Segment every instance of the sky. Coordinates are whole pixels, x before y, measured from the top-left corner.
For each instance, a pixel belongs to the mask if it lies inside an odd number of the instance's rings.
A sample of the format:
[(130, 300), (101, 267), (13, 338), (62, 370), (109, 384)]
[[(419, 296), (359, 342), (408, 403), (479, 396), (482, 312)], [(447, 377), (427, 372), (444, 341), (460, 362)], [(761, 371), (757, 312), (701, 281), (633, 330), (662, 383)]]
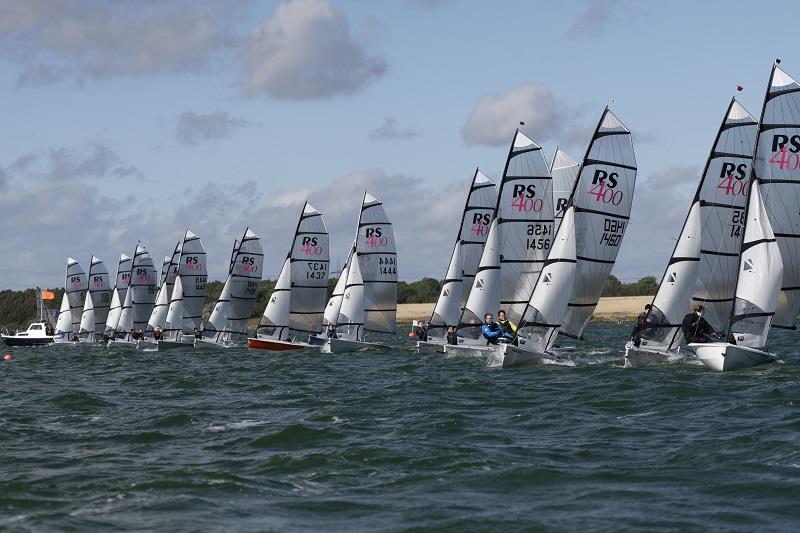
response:
[(232, 244), (248, 226), (261, 236), (266, 255), (264, 276), (276, 278), (305, 200), (323, 212), (330, 233), (333, 265), (342, 260), (353, 237), (364, 188), (383, 201), (395, 228), (400, 280), (444, 276), (474, 167), (499, 180), (517, 123), (551, 155), (557, 145), (579, 160), (606, 104), (632, 131), (639, 171), (631, 220), (612, 274), (626, 281), (662, 274), (728, 102), (741, 84), (740, 101), (757, 117), (772, 63), (777, 56), (786, 72), (800, 76), (800, 55), (791, 21), (799, 19), (800, 7), (789, 3), (772, 10), (749, 2), (558, 0), (489, 2), (448, 0), (340, 1), (335, 0), (241, 1), (192, 0), (123, 2), (90, 0), (0, 0), (0, 234), (3, 238), (0, 289), (62, 286), (66, 257), (77, 257), (87, 269), (91, 254), (103, 258), (113, 274), (120, 253), (131, 254), (140, 239), (158, 262), (189, 228), (202, 238), (208, 253), (209, 279), (224, 279)]

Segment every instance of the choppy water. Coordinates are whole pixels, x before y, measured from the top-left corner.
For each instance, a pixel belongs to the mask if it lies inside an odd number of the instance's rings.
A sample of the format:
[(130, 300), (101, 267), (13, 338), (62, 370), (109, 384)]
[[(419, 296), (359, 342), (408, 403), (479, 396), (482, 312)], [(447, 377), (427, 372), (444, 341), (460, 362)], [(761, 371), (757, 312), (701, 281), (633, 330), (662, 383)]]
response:
[(451, 360), (414, 354), (409, 339), (393, 339), (403, 349), (356, 355), (322, 355), (313, 351), (285, 354), (238, 350), (197, 353), (110, 353), (104, 348), (14, 349), (14, 362), (0, 362), (0, 528), (26, 530), (404, 530), (497, 531), (647, 528), (667, 529), (792, 530), (800, 524), (800, 349), (796, 348), (797, 333), (777, 332), (772, 348), (785, 355), (783, 362), (723, 375), (686, 362), (643, 369), (623, 369), (620, 346), (630, 327), (595, 323), (586, 334), (594, 340), (579, 344), (575, 366), (550, 365), (504, 370), (473, 360)]

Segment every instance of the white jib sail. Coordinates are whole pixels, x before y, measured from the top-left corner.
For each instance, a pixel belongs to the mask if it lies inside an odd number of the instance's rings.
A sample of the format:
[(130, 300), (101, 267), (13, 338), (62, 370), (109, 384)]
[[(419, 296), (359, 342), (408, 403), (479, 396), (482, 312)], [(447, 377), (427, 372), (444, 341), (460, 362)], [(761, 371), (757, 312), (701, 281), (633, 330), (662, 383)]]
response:
[(692, 205), (653, 301), (646, 327), (641, 333), (643, 346), (663, 351), (676, 349), (684, 340), (680, 325), (682, 319), (694, 305), (705, 305), (704, 317), (717, 332), (726, 329), (733, 302), (736, 283), (749, 172), (757, 128), (756, 120), (733, 98), (727, 109), (708, 157)]
[(336, 325), (341, 307), (345, 287), (349, 270), (349, 265), (355, 252), (355, 242), (349, 251), (344, 266), (343, 266), (329, 300), (326, 306), (323, 317), (323, 325)]
[(112, 336), (117, 327), (119, 321), (122, 308), (122, 303), (120, 300), (119, 291), (115, 288), (112, 292), (112, 298), (108, 315), (105, 324), (104, 331), (107, 335)]
[(78, 261), (70, 257), (67, 261), (66, 269), (65, 290), (69, 302), (72, 319), (72, 331), (78, 332), (79, 328), (85, 299), (85, 293), (87, 289), (87, 276)]
[(321, 331), (323, 316), (325, 309), (329, 270), (329, 235), (321, 213), (310, 204), (306, 202), (300, 217), (289, 254), (291, 267), (291, 284), (289, 326), (292, 331), (314, 334)]
[(127, 290), (130, 283), (131, 268), (133, 259), (125, 254), (121, 254), (120, 256), (116, 278), (115, 287), (119, 294), (120, 304), (124, 302)]
[(115, 328), (115, 332), (121, 333), (129, 335), (134, 326), (134, 304), (133, 297), (134, 291), (128, 290), (126, 293), (125, 299), (120, 311), (120, 316)]
[(73, 331), (72, 326), (72, 318), (69, 301), (66, 293), (64, 293), (59, 313), (57, 319), (55, 329), (55, 334), (58, 335), (69, 334)]
[(263, 337), (284, 341), (289, 339), (289, 321), (291, 301), (291, 259), (287, 258), (284, 263), (275, 286), (263, 314), (258, 326), (258, 336)]
[(247, 227), (241, 241), (235, 241), (231, 266), (229, 274), (220, 297), (211, 314), (206, 326), (204, 337), (214, 337), (215, 342), (230, 342), (245, 341), (247, 332), (247, 322), (250, 317), (257, 295), (258, 286), (262, 277), (263, 267), (263, 252), (259, 237)]
[(182, 283), (182, 278), (179, 274), (175, 279), (166, 319), (165, 327), (162, 333), (162, 339), (174, 341), (180, 341), (183, 332), (184, 316), (184, 301)]
[(183, 331), (191, 334), (195, 328), (201, 329), (203, 307), (205, 302), (207, 274), (206, 254), (200, 238), (187, 229), (181, 245), (181, 253), (178, 271), (181, 281), (183, 293)]
[(566, 314), (576, 271), (576, 240), (574, 207), (569, 207), (563, 216), (550, 253), (532, 294), (527, 308), (519, 325), (519, 347), (528, 351), (546, 352), (554, 345), (562, 321)]
[(554, 231), (556, 233), (566, 211), (568, 202), (576, 181), (580, 167), (579, 163), (557, 146), (556, 148), (551, 165), (551, 174), (553, 182), (554, 221)]
[(497, 229), (501, 238), (500, 271), (502, 281), (500, 307), (504, 309), (509, 320), (517, 323), (525, 310), (539, 274), (550, 250), (554, 234), (554, 217), (552, 181), (541, 147), (517, 129), (507, 160), (499, 191), (495, 216), (498, 221)]
[(602, 115), (584, 158), (570, 203), (575, 209), (577, 266), (573, 296), (570, 301), (567, 315), (560, 331), (574, 337), (580, 337), (591, 317), (618, 255), (618, 251), (629, 221), (637, 171), (635, 156), (630, 132), (607, 107)]
[(800, 183), (800, 83), (775, 64), (771, 74), (763, 108), (756, 150), (753, 176), (758, 178), (763, 200), (767, 208), (784, 264), (781, 291), (772, 327), (794, 328), (800, 309), (800, 222), (797, 217), (800, 212), (800, 193), (797, 188)]
[(443, 342), (446, 336), (448, 326), (458, 326), (459, 320), (473, 283), (487, 237), (497, 201), (496, 185), (478, 169), (476, 169), (465, 204), (457, 238), (442, 288), (430, 321), (428, 332), (429, 340)]
[(445, 278), (442, 282), (440, 294), (435, 305), (428, 329), (428, 340), (442, 342), (446, 337), (448, 326), (458, 326), (462, 310), (460, 303), (463, 281), (461, 275), (462, 271), (461, 252), (461, 242), (457, 241), (454, 248)]
[(164, 282), (160, 289), (152, 312), (147, 324), (146, 331), (154, 331), (157, 327), (164, 329), (166, 322), (166, 317), (169, 306), (168, 286)]
[(78, 335), (83, 340), (93, 341), (95, 332), (95, 309), (91, 292), (87, 291)]
[(495, 314), (499, 307), (501, 290), (500, 261), (500, 239), (497, 218), (490, 225), (489, 234), (476, 275), (459, 324), (458, 335), (463, 338), (464, 343), (471, 344), (485, 344), (482, 339), (481, 327), (484, 322), (485, 313)]
[(392, 226), (381, 202), (365, 191), (360, 214), (356, 242), (356, 258), (364, 286), (363, 290), (365, 305), (364, 329), (368, 331), (394, 333), (396, 329), (397, 287), (398, 279), (396, 249)]
[(784, 272), (781, 253), (760, 193), (760, 183), (757, 179), (751, 186), (740, 264), (734, 307), (730, 328), (737, 344), (761, 349), (766, 346), (768, 333), (776, 310)]
[(363, 341), (365, 324), (367, 314), (364, 308), (367, 304), (364, 284), (359, 261), (354, 260), (349, 269), (339, 316), (337, 320), (337, 335), (341, 338), (356, 341)]
[(89, 291), (92, 296), (92, 301), (94, 309), (95, 323), (93, 331), (99, 334), (104, 328), (110, 308), (111, 298), (111, 290), (109, 273), (103, 261), (92, 255), (88, 283)]
[(133, 312), (133, 328), (143, 330), (146, 326), (152, 312), (156, 298), (157, 286), (157, 273), (152, 259), (147, 249), (142, 243), (138, 243), (136, 249), (132, 263), (131, 279), (128, 292), (132, 292)]

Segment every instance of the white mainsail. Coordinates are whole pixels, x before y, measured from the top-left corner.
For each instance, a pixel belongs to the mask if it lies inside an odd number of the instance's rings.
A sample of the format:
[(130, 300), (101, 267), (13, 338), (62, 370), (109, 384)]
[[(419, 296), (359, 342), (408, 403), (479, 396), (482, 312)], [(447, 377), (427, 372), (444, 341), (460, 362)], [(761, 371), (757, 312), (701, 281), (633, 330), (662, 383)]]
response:
[(773, 66), (764, 102), (756, 147), (753, 176), (758, 179), (762, 198), (767, 209), (784, 264), (781, 290), (772, 327), (794, 329), (800, 309), (800, 219), (800, 194), (797, 189), (800, 182), (800, 83), (779, 67), (776, 62)]
[(247, 331), (247, 323), (257, 296), (258, 286), (262, 278), (263, 266), (263, 251), (259, 237), (247, 227), (241, 241), (236, 240), (234, 245), (229, 273), (221, 294), (205, 326), (203, 337), (209, 338), (213, 337), (214, 341), (228, 343), (246, 340)]
[(102, 261), (96, 257), (92, 256), (89, 272), (88, 283), (89, 291), (91, 294), (94, 311), (95, 323), (93, 331), (99, 333), (103, 331), (110, 308), (111, 299), (112, 297), (111, 292), (110, 279), (108, 270)]
[(354, 260), (349, 269), (340, 311), (337, 321), (337, 334), (339, 338), (354, 341), (363, 341), (365, 324), (367, 319), (365, 286), (358, 259)]
[[(156, 297), (157, 273), (152, 259), (146, 247), (140, 242), (138, 242), (132, 263), (131, 278), (128, 292), (132, 292), (133, 316), (132, 328), (136, 330), (145, 328), (152, 312)], [(123, 304), (123, 315), (126, 308)]]
[(554, 220), (554, 234), (556, 233), (566, 211), (569, 199), (572, 193), (578, 174), (581, 165), (560, 148), (556, 147), (550, 170), (553, 182)]
[(497, 218), (490, 223), (489, 235), (485, 245), (480, 264), (477, 270), (473, 285), (463, 311), (457, 335), (462, 336), (465, 344), (484, 344), (481, 337), (481, 327), (484, 322), (483, 316), (487, 313), (495, 313), (500, 304), (501, 287), (500, 264), (501, 245)]
[(95, 309), (91, 292), (87, 290), (78, 335), (80, 340), (84, 340), (89, 342), (94, 341), (95, 329)]
[(396, 329), (397, 287), (398, 279), (396, 249), (392, 226), (381, 202), (369, 193), (365, 192), (360, 213), (356, 241), (356, 252), (353, 263), (358, 262), (359, 273), (362, 278), (365, 310), (364, 327), (366, 331), (394, 333)]
[(277, 340), (285, 341), (289, 339), (291, 298), (291, 258), (287, 257), (282, 268), (274, 288), (258, 326), (259, 336), (271, 338)]
[(166, 319), (165, 327), (162, 333), (162, 339), (180, 342), (182, 337), (184, 320), (184, 300), (182, 282), (180, 273), (175, 279)]
[(202, 313), (205, 300), (207, 276), (206, 254), (201, 241), (194, 233), (187, 229), (181, 244), (181, 253), (178, 274), (181, 278), (183, 297), (183, 331), (191, 334), (195, 328), (202, 329)]
[(260, 336), (267, 336), (279, 340), (287, 340), (291, 331), (311, 335), (321, 332), (327, 287), (329, 268), (329, 236), (321, 213), (306, 201), (303, 207), (288, 255), (280, 274), (278, 281), (259, 325)]
[(770, 327), (775, 314), (784, 273), (783, 261), (779, 247), (760, 193), (760, 180), (756, 179), (751, 183), (745, 226), (735, 298), (729, 331), (733, 334), (737, 345), (760, 349), (765, 348)]
[(736, 283), (749, 173), (758, 123), (734, 97), (729, 104), (708, 157), (691, 207), (652, 304), (646, 327), (641, 330), (641, 346), (662, 351), (675, 349), (684, 341), (681, 329), (681, 320), (693, 305), (702, 304), (705, 308), (704, 317), (716, 331), (724, 330), (730, 315)]
[(115, 287), (119, 294), (120, 303), (124, 302), (126, 294), (130, 281), (132, 263), (133, 259), (125, 254), (121, 254), (119, 260), (115, 284)]
[(88, 278), (78, 261), (69, 256), (66, 267), (65, 290), (69, 303), (72, 320), (72, 331), (78, 332), (79, 328), (86, 294)]
[(575, 208), (570, 206), (563, 215), (561, 223), (555, 237), (551, 251), (531, 296), (529, 303), (519, 325), (518, 333), (520, 348), (529, 351), (545, 352), (553, 347), (562, 321), (566, 314), (576, 271), (576, 251)]
[(55, 329), (55, 336), (65, 336), (68, 341), (69, 334), (73, 332), (72, 325), (72, 318), (68, 296), (67, 296), (66, 291), (63, 295), (60, 310), (57, 319)]
[(478, 169), (476, 169), (465, 204), (456, 241), (444, 281), (428, 327), (428, 336), (431, 341), (444, 341), (448, 326), (457, 326), (464, 306), (473, 283), (487, 237), (497, 201), (496, 185)]
[(593, 313), (617, 257), (619, 248), (629, 221), (637, 171), (635, 156), (630, 132), (606, 106), (595, 131), (584, 158), (569, 204), (575, 207), (577, 266), (574, 288), (567, 315), (562, 324), (561, 333), (580, 338)]

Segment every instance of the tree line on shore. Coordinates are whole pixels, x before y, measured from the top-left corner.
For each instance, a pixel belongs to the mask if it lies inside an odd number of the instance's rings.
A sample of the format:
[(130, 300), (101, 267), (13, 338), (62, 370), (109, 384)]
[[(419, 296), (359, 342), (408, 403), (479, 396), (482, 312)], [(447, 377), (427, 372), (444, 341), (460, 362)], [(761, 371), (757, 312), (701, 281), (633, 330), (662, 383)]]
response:
[[(0, 291), (0, 329), (25, 329), (35, 318), (35, 289), (27, 289), (22, 291), (6, 290)], [(436, 301), (441, 289), (440, 281), (432, 278), (425, 278), (412, 282), (398, 282), (398, 303), (431, 303)], [(624, 283), (614, 276), (610, 276), (603, 293), (603, 297), (653, 295), (658, 287), (657, 279), (650, 275), (632, 283)], [(254, 319), (261, 315), (274, 288), (275, 280), (262, 280), (259, 285), (256, 302), (251, 315)], [(212, 281), (207, 284), (207, 301), (204, 311), (205, 317), (209, 316), (222, 290), (224, 283), (220, 281)], [(55, 299), (45, 302), (51, 314), (59, 309), (64, 289), (47, 289), (55, 294)], [(328, 284), (328, 297), (332, 292), (337, 280), (333, 277)]]

